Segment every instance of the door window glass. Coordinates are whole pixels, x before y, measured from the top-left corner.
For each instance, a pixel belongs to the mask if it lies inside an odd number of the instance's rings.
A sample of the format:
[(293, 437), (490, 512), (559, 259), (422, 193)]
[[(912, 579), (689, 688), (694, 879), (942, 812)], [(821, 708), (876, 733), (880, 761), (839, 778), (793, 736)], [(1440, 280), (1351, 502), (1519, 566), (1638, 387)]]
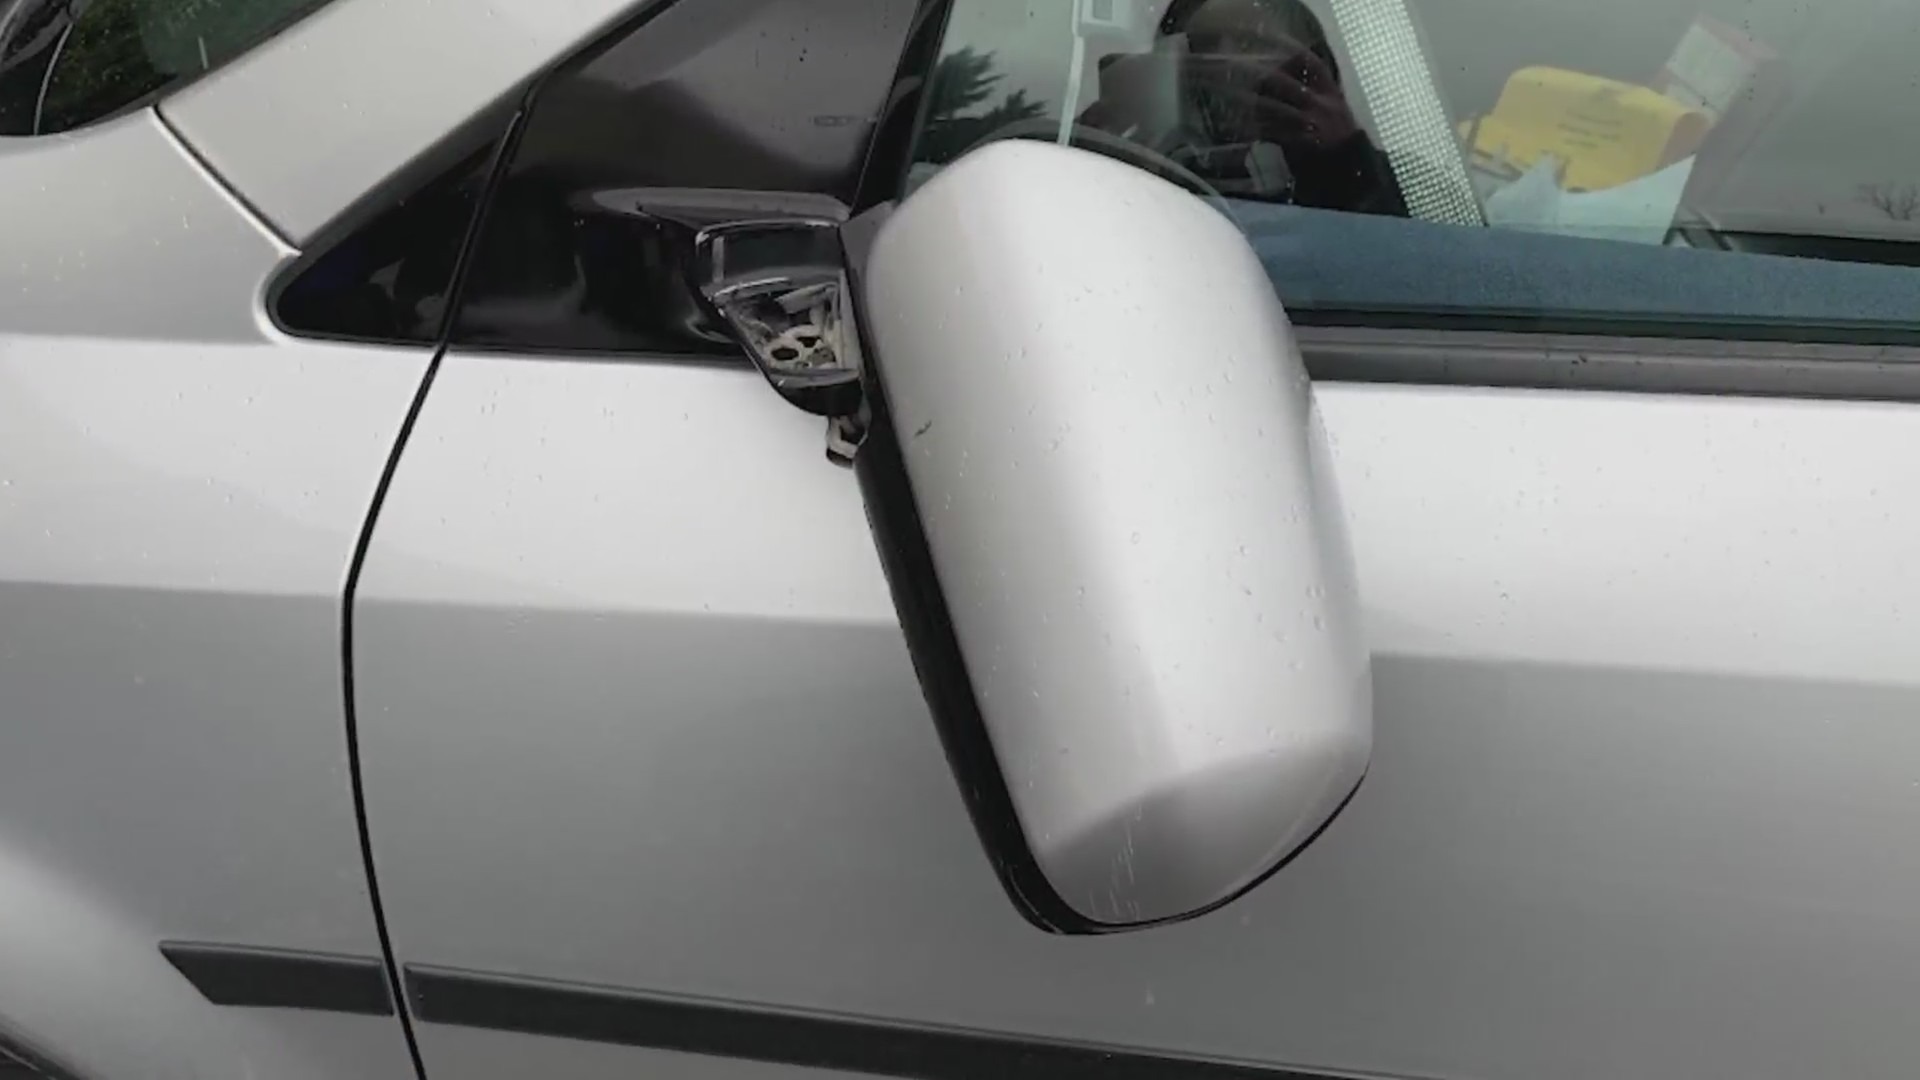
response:
[(1063, 140), (1119, 156), (1220, 199), (1250, 236), (1290, 311), (1302, 321), (1834, 339), (1905, 339), (1919, 326), (1920, 142), (1906, 137), (1911, 85), (1920, 73), (1920, 8), (1892, 0), (1731, 0), (1590, 2), (1573, 0), (954, 0), (910, 174), (912, 184), (982, 141), (1006, 137)]
[(127, 111), (236, 57), (325, 2), (321, 0), (0, 0), (0, 135), (35, 135), (64, 131)]

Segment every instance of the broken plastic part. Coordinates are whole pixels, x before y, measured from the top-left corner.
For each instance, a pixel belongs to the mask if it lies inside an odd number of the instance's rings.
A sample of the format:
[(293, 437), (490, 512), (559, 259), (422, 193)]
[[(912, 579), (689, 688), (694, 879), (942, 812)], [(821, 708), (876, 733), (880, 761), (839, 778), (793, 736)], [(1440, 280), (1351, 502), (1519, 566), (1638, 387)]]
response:
[(858, 336), (849, 312), (850, 288), (839, 244), (837, 222), (803, 219), (739, 221), (702, 230), (695, 240), (695, 279), (706, 302), (774, 388), (799, 409), (825, 416), (846, 415), (860, 402)]

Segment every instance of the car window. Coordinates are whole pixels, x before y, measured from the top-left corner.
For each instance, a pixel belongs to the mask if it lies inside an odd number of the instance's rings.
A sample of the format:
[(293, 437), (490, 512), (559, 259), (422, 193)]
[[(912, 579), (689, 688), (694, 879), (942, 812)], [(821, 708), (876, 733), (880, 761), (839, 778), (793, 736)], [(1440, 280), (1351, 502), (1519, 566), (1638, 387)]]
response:
[(325, 2), (321, 0), (0, 0), (0, 136), (59, 133), (119, 114), (227, 62)]
[(1145, 166), (1219, 201), (1245, 230), (1299, 321), (1831, 339), (1905, 340), (1919, 327), (1920, 143), (1905, 137), (1912, 82), (1920, 76), (1920, 7), (1883, 0), (1701, 0), (1697, 2), (1544, 0), (955, 0), (933, 73), (909, 182), (914, 184), (970, 148), (995, 137), (1064, 140)]

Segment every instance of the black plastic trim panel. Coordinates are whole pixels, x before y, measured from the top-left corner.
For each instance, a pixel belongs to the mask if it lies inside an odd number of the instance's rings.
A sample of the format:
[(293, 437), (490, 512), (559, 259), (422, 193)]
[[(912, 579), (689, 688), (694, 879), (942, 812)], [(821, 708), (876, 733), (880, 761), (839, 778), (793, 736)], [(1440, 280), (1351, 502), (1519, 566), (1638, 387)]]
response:
[(930, 82), (952, 13), (953, 0), (919, 0), (890, 89), (876, 119), (875, 128), (857, 186), (853, 209), (858, 213), (901, 198), (911, 162), (913, 147), (930, 101)]
[(1027, 1036), (767, 1008), (677, 996), (657, 996), (595, 986), (509, 978), (452, 969), (407, 966), (406, 981), (414, 1015), (421, 1021), (780, 1064), (922, 1080), (1319, 1080), (1336, 1080), (1333, 1074), (1177, 1055), (1159, 1051), (1037, 1038)]
[[(402, 978), (410, 1014), (420, 1022), (914, 1080), (1315, 1080), (1341, 1080), (1343, 1075), (1148, 1049), (791, 1009), (423, 965), (405, 965)], [(212, 1003), (224, 1006), (294, 1008), (377, 1016), (395, 1015), (384, 966), (378, 958), (203, 943), (163, 942), (160, 951)], [(56, 1080), (71, 1078), (21, 1054), (18, 1060)], [(0, 1080), (12, 1062), (0, 1052)]]
[(997, 756), (987, 735), (974, 686), (954, 630), (905, 463), (903, 443), (925, 432), (896, 433), (879, 365), (872, 364), (865, 373), (871, 427), (854, 463), (880, 558), (914, 667), (951, 769), (980, 840), (1007, 895), (1021, 915), (1039, 929), (1061, 934), (1094, 934), (1122, 927), (1106, 927), (1085, 918), (1060, 897), (1045, 877), (1020, 828)]
[(1517, 333), (1302, 326), (1295, 330), (1309, 374), (1317, 381), (1651, 393), (1708, 396), (1784, 397), (1825, 400), (1920, 401), (1920, 348), (1896, 346)]
[(228, 1006), (293, 1008), (376, 1016), (395, 1015), (386, 968), (380, 958), (189, 942), (162, 942), (159, 950), (211, 1003)]

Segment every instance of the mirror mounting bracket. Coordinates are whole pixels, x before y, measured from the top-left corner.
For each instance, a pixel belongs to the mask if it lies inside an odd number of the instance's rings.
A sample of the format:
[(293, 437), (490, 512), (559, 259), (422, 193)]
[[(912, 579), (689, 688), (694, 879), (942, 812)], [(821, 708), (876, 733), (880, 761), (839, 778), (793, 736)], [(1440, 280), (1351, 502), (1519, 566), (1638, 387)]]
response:
[[(759, 371), (785, 400), (806, 412), (836, 420), (855, 417), (862, 403), (860, 342), (853, 311), (851, 289), (839, 236), (840, 222), (823, 218), (769, 218), (730, 221), (701, 228), (693, 239), (693, 282), (720, 325), (725, 326)], [(858, 441), (851, 426), (841, 424), (829, 427), (829, 454), (834, 457), (843, 445), (849, 458)]]
[(858, 416), (837, 416), (828, 418), (827, 443), (827, 455), (830, 461), (843, 467), (851, 468), (867, 434), (867, 423), (864, 407)]

